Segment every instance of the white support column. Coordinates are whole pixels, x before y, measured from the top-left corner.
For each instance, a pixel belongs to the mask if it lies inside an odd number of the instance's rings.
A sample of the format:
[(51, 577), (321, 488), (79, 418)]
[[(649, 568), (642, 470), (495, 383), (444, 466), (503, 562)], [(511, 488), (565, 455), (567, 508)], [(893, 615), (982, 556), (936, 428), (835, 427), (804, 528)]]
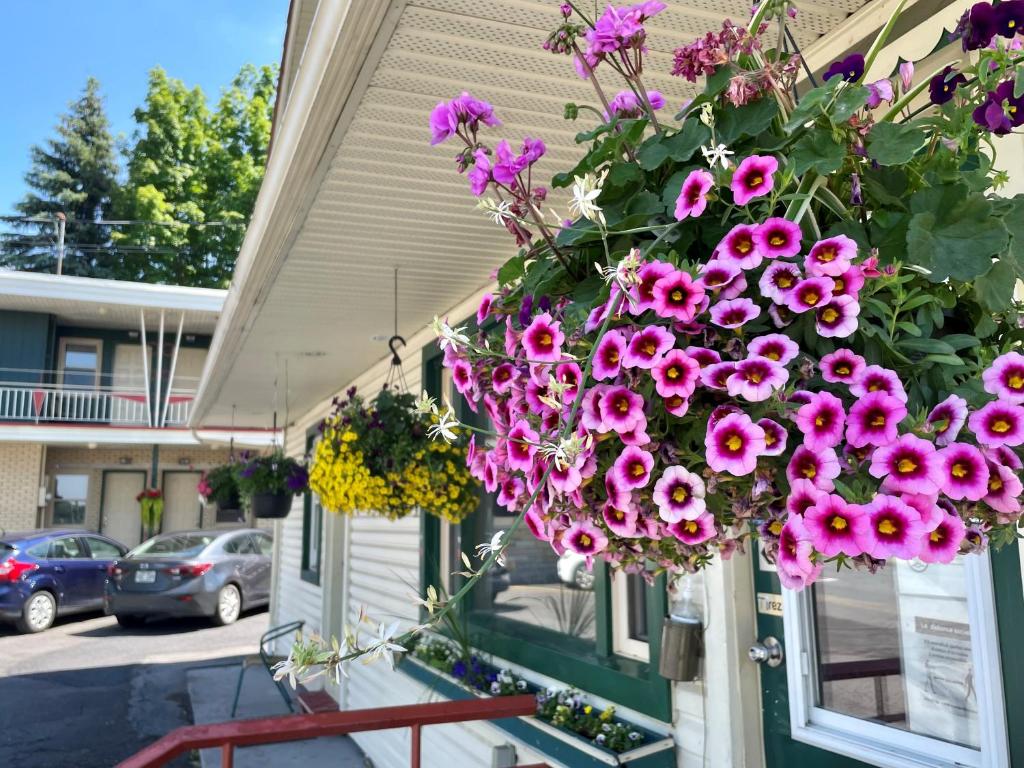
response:
[(162, 353), (164, 341), (165, 319), (165, 311), (161, 309), (159, 322), (158, 341), (155, 352), (156, 364), (156, 370), (155, 393), (154, 401), (156, 405), (153, 416), (154, 421), (151, 425), (160, 427), (159, 421), (162, 385)]
[(167, 414), (169, 407), (172, 389), (183, 330), (184, 318), (183, 312), (179, 317), (179, 322), (173, 354), (170, 368), (168, 382), (163, 407), (159, 424), (160, 428), (166, 426)]
[(147, 337), (144, 310), (140, 310), (141, 344), (144, 378), (144, 389), (148, 426), (154, 426), (153, 417), (153, 411), (151, 403), (150, 392), (151, 383), (149, 366)]

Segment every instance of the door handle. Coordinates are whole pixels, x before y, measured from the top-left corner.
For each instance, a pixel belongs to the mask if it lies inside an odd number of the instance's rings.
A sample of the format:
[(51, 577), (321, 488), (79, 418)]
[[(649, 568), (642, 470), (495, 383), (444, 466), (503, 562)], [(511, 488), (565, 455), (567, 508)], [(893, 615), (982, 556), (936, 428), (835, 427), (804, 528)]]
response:
[(56, 565), (54, 568), (54, 572), (57, 573), (64, 573), (66, 569), (65, 568), (65, 567), (60, 565)]
[(770, 667), (774, 668), (782, 664), (784, 658), (784, 654), (782, 644), (775, 638), (770, 636), (762, 640), (756, 642), (748, 649), (748, 656), (751, 661), (762, 664), (766, 664)]

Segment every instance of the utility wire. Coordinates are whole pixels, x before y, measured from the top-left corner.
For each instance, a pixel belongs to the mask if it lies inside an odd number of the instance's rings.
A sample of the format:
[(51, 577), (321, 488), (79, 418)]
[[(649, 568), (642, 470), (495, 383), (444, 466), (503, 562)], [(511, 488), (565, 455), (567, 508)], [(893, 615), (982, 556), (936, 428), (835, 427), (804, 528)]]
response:
[[(127, 220), (92, 220), (66, 219), (67, 224), (123, 226), (140, 226), (189, 227), (230, 227), (247, 226), (248, 222), (240, 221), (219, 221), (203, 222), (189, 221), (185, 222), (175, 221)], [(55, 219), (49, 217), (35, 216), (28, 217), (22, 216), (5, 215), (0, 217), (0, 221), (46, 224), (54, 223)]]

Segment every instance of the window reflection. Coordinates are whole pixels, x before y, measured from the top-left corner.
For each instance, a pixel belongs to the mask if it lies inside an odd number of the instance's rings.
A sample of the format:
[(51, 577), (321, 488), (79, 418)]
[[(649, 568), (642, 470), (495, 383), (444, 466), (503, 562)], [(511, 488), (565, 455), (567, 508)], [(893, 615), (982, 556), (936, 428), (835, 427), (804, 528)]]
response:
[(825, 709), (975, 748), (979, 747), (978, 706), (974, 677), (964, 564), (959, 559), (948, 565), (928, 565), (918, 562), (896, 562), (874, 575), (848, 569), (814, 584), (813, 601), (817, 656), (818, 705)]

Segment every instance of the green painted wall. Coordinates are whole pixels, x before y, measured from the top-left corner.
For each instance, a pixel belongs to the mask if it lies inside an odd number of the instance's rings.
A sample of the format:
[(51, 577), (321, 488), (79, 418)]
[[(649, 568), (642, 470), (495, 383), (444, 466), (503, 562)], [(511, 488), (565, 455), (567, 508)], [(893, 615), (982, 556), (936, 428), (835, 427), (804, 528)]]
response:
[(0, 381), (39, 383), (43, 380), (40, 374), (25, 371), (38, 371), (51, 368), (53, 317), (47, 314), (0, 310), (0, 368), (17, 370), (0, 370)]

